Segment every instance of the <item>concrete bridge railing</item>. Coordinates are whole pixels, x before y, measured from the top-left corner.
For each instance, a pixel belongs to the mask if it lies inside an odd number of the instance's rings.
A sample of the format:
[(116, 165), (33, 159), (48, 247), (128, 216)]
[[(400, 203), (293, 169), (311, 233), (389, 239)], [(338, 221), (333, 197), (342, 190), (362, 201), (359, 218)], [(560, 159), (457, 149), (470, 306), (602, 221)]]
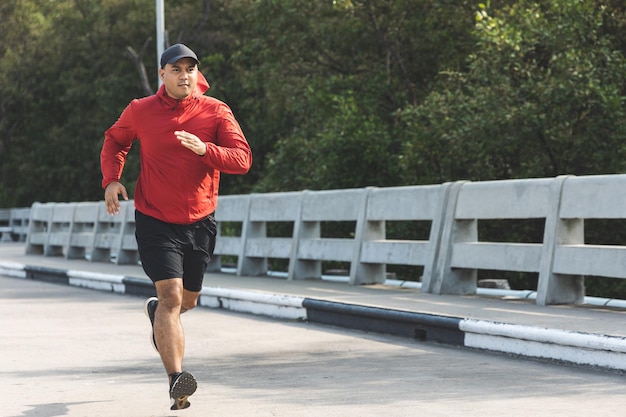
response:
[(27, 236), (30, 208), (26, 207), (22, 208), (0, 209), (0, 240), (5, 242), (12, 241), (25, 241)]
[[(293, 192), (221, 196), (215, 216), (218, 221), (218, 241), (210, 270), (220, 270), (224, 255), (237, 258), (237, 275), (260, 275), (268, 272), (268, 259), (282, 259), (287, 265), (287, 279), (321, 278), (323, 261), (338, 261), (350, 264), (349, 281), (352, 285), (383, 283), (387, 265), (423, 266), (422, 291), (439, 294), (475, 294), (477, 289), (477, 275), (479, 270), (532, 272), (538, 274), (537, 304), (580, 304), (584, 298), (584, 275), (618, 278), (626, 278), (626, 246), (585, 244), (584, 219), (626, 219), (626, 175), (605, 175), (476, 182), (456, 182), (437, 185)], [(30, 208), (26, 246), (26, 253), (88, 259), (95, 262), (138, 263), (134, 229), (134, 208), (130, 201), (124, 202), (120, 216), (111, 217), (106, 214), (103, 202), (57, 203), (36, 203)], [(495, 242), (479, 240), (478, 223), (503, 219), (539, 219), (544, 225), (542, 242)], [(423, 222), (430, 224), (429, 238), (392, 239), (387, 236), (386, 224), (398, 221)], [(328, 238), (322, 233), (323, 225), (343, 221), (355, 225), (351, 235), (343, 238)], [(272, 236), (267, 227), (274, 223), (284, 224), (289, 231), (289, 236)], [(233, 224), (238, 232), (232, 233)]]

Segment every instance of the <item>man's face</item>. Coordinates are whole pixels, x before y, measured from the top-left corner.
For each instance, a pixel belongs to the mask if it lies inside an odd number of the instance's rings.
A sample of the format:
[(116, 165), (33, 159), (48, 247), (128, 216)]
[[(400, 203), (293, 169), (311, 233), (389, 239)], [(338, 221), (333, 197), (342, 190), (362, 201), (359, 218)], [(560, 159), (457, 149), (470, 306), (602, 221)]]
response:
[(197, 66), (196, 61), (190, 58), (183, 58), (173, 64), (167, 64), (164, 68), (159, 70), (159, 74), (162, 80), (168, 95), (176, 99), (182, 99), (187, 97), (192, 94), (196, 87), (198, 76)]

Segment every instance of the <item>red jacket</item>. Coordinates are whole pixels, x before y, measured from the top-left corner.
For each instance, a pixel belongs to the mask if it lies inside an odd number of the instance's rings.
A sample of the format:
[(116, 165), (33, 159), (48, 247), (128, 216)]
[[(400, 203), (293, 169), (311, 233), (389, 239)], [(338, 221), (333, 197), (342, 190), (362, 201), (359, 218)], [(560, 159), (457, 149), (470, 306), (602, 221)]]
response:
[[(214, 211), (217, 205), (217, 201), (220, 171), (229, 174), (244, 174), (250, 169), (252, 161), (251, 151), (242, 131), (231, 110), (225, 103), (203, 94), (208, 88), (206, 81), (200, 74), (196, 92), (184, 100), (177, 100), (167, 95), (163, 85), (155, 95), (133, 101), (127, 106), (113, 126), (105, 132), (104, 144), (101, 153), (102, 185), (104, 189), (109, 183), (120, 180), (127, 154), (136, 139), (140, 144), (140, 171), (134, 194), (135, 207), (143, 213), (169, 223), (189, 224), (202, 219)], [(173, 133), (178, 130), (184, 130), (194, 134), (207, 144), (206, 155), (200, 156), (182, 146)]]

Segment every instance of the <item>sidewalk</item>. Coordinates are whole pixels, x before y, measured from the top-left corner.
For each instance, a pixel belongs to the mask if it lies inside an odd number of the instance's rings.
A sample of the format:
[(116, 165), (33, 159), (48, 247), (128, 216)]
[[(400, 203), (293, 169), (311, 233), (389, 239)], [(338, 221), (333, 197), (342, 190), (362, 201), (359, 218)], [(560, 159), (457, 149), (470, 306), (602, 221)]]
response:
[[(302, 320), (373, 332), (387, 333), (422, 340), (596, 367), (614, 370), (626, 371), (626, 309), (591, 306), (536, 306), (532, 300), (510, 299), (480, 296), (444, 296), (421, 293), (416, 289), (380, 285), (354, 287), (345, 283), (322, 280), (288, 281), (280, 278), (258, 277), (240, 277), (223, 273), (206, 274), (200, 303), (202, 307), (219, 308), (292, 320)], [(0, 246), (0, 275), (39, 280), (139, 296), (149, 296), (155, 292), (140, 266), (109, 264), (25, 254), (25, 244), (2, 242)]]

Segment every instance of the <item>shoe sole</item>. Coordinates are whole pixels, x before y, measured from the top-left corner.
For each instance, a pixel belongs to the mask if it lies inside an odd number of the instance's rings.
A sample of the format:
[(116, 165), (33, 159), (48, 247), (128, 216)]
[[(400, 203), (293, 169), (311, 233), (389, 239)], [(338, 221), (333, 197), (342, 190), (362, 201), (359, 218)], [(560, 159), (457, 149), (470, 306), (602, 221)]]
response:
[(196, 392), (197, 386), (197, 382), (194, 376), (188, 372), (184, 371), (175, 381), (170, 390), (171, 410), (178, 410), (187, 408), (191, 405), (187, 398)]
[(149, 303), (154, 300), (158, 301), (158, 298), (154, 297), (149, 297), (144, 303), (144, 312), (147, 318), (150, 320), (151, 324), (150, 342), (153, 348), (157, 353), (158, 351), (154, 334), (153, 322), (149, 314), (148, 307)]

